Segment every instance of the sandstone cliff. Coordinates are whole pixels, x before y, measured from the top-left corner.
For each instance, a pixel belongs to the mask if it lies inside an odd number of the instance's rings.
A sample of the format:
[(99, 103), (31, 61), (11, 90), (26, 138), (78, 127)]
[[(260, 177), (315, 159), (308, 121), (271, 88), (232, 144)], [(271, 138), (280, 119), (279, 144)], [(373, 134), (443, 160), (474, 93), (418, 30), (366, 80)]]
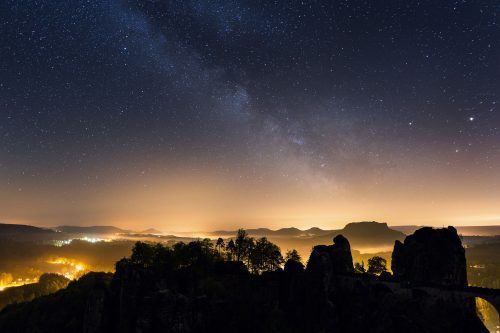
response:
[(434, 229), (427, 227), (417, 230), (414, 234), (407, 237), (403, 243), (396, 241), (392, 257), (392, 263), (391, 267), (394, 275), (397, 279), (413, 284), (457, 286), (467, 286), (467, 281), (465, 251), (455, 228), (451, 227), (440, 229)]

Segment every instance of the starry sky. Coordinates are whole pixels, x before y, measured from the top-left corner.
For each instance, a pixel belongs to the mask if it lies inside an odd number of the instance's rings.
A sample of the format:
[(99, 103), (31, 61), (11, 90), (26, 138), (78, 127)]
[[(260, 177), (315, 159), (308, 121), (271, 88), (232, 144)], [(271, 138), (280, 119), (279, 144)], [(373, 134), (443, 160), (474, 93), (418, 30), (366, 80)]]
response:
[(0, 3), (0, 221), (50, 226), (65, 224), (110, 224), (131, 228), (155, 227), (161, 230), (184, 231), (242, 227), (340, 227), (349, 221), (376, 220), (391, 224), (464, 225), (500, 224), (500, 31), (497, 23), (500, 6), (497, 1), (389, 1), (131, 0), (5, 0)]

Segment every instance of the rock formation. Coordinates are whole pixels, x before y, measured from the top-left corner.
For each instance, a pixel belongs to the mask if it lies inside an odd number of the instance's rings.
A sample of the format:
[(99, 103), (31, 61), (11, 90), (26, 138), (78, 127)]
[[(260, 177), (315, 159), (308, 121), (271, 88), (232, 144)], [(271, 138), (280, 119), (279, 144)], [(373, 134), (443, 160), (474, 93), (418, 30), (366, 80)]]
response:
[[(347, 333), (370, 332), (374, 333), (391, 332), (487, 332), (475, 313), (475, 309), (455, 299), (437, 298), (424, 292), (410, 291), (393, 282), (390, 289), (384, 280), (370, 275), (354, 274), (349, 243), (343, 236), (336, 236), (334, 245), (314, 247), (306, 271), (297, 263), (289, 262), (284, 269), (260, 274), (250, 274), (241, 262), (217, 262), (210, 264), (201, 262), (176, 268), (164, 264), (145, 266), (126, 258), (118, 262), (112, 281), (108, 274), (92, 273), (73, 283), (66, 289), (29, 303), (9, 306), (0, 313), (0, 333), (51, 332), (95, 333), (116, 332), (125, 333), (182, 332), (186, 333), (222, 331), (248, 333), (253, 332), (296, 333), (343, 332)], [(408, 258), (419, 255), (411, 252), (413, 247), (401, 244), (398, 252), (399, 266), (406, 257), (401, 254), (408, 249)], [(407, 241), (418, 249), (424, 249), (419, 234)]]
[(314, 247), (307, 265), (307, 270), (314, 272), (321, 271), (326, 273), (341, 274), (352, 273), (354, 272), (353, 261), (349, 242), (343, 235), (338, 235), (333, 239), (334, 245), (319, 245)]
[(407, 237), (403, 243), (396, 241), (392, 257), (392, 263), (391, 268), (396, 279), (416, 285), (435, 285), (463, 287), (467, 286), (466, 264), (465, 251), (455, 228), (451, 227), (440, 229), (435, 229), (427, 227), (417, 230), (414, 234)]

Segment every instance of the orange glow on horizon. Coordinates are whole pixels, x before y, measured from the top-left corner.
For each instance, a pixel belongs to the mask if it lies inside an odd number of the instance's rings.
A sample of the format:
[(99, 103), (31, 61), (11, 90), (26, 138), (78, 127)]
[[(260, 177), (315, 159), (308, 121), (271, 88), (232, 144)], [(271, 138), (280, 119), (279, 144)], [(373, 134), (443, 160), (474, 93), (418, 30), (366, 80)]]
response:
[(133, 178), (125, 180), (121, 178), (109, 186), (95, 187), (92, 191), (69, 194), (57, 188), (43, 192), (36, 191), (16, 193), (12, 196), (0, 196), (0, 200), (8, 209), (3, 210), (0, 218), (7, 223), (20, 223), (52, 227), (58, 225), (109, 225), (139, 231), (149, 228), (155, 228), (165, 233), (184, 232), (203, 232), (226, 229), (267, 227), (273, 229), (287, 227), (337, 229), (350, 222), (375, 220), (393, 225), (427, 225), (439, 227), (446, 225), (491, 225), (500, 224), (499, 188), (487, 179), (456, 179), (454, 174), (448, 174), (446, 169), (425, 171), (410, 169), (403, 174), (389, 175), (366, 174), (347, 179), (329, 178), (308, 170), (299, 170), (295, 178), (285, 178), (272, 174), (261, 180), (249, 179), (236, 174), (231, 177), (221, 176), (209, 170), (202, 172), (182, 171), (174, 172), (156, 171), (142, 177), (140, 182)]

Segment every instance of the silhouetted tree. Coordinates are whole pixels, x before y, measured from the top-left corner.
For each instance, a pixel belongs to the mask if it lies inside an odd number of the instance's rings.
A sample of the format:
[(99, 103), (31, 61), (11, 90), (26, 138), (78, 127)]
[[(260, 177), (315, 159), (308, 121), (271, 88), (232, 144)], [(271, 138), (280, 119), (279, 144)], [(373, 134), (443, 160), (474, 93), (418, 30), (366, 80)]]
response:
[(387, 263), (386, 259), (383, 258), (378, 256), (374, 256), (368, 260), (368, 268), (367, 272), (370, 274), (380, 275), (382, 273), (387, 271), (386, 265)]
[(226, 250), (228, 258), (228, 260), (234, 260), (235, 258), (236, 250), (236, 246), (233, 240), (231, 238), (230, 240), (226, 246)]
[(361, 264), (358, 262), (357, 261), (354, 265), (354, 269), (356, 273), (365, 273), (366, 271), (366, 270), (364, 266), (364, 261), (362, 261)]
[(216, 247), (218, 250), (219, 255), (221, 255), (221, 249), (223, 249), (225, 245), (224, 241), (220, 236), (217, 240), (216, 245)]
[(256, 241), (251, 253), (249, 254), (250, 264), (249, 266), (254, 273), (260, 272), (265, 269), (265, 265), (267, 258), (268, 254), (267, 253), (269, 245), (267, 238), (263, 237)]
[(187, 244), (182, 242), (174, 243), (173, 250), (173, 256), (177, 267), (190, 266), (190, 265), (205, 266), (210, 264), (220, 259), (220, 258), (211, 240), (207, 238), (206, 239), (194, 241)]
[(246, 247), (248, 244), (248, 236), (247, 232), (243, 229), (238, 229), (236, 238), (235, 242), (236, 252), (236, 260), (238, 261), (242, 261), (245, 254)]
[(153, 263), (154, 255), (154, 251), (153, 247), (143, 242), (137, 241), (139, 242), (136, 242), (132, 250), (132, 254), (130, 259), (132, 263), (143, 266), (144, 267), (150, 267)]
[(268, 270), (274, 270), (278, 268), (283, 262), (283, 258), (280, 250), (278, 246), (269, 241), (266, 237), (262, 237), (256, 241), (254, 246), (248, 248), (250, 249), (249, 256), (249, 262), (248, 266), (252, 272), (257, 273)]
[(246, 261), (247, 268), (248, 267), (250, 267), (251, 263), (251, 255), (255, 248), (255, 239), (252, 237), (247, 237), (244, 242), (244, 247), (242, 260)]
[(296, 249), (292, 249), (292, 250), (287, 251), (285, 257), (285, 261), (292, 260), (300, 263), (302, 260), (301, 256), (300, 255)]
[(277, 245), (273, 244), (273, 250), (272, 250), (270, 259), (269, 264), (270, 270), (274, 270), (273, 271), (277, 269), (283, 264), (284, 260), (281, 253), (280, 249)]
[(153, 257), (151, 265), (158, 270), (171, 270), (175, 268), (176, 264), (173, 251), (168, 247), (164, 246), (158, 243), (153, 246)]
[[(222, 259), (221, 253), (225, 243), (221, 237), (215, 243), (206, 237), (205, 239), (194, 241), (189, 243), (179, 242), (175, 243), (172, 247), (165, 246), (161, 244), (150, 244), (142, 242), (135, 243), (129, 261), (136, 265), (155, 270), (159, 274), (163, 274), (170, 271), (184, 267), (193, 266), (197, 270), (204, 270), (216, 262)], [(256, 240), (248, 235), (243, 229), (239, 229), (235, 243), (231, 238), (225, 247), (228, 260), (236, 260), (244, 263), (248, 269), (255, 273), (260, 273), (264, 271), (273, 271), (280, 267), (284, 262), (280, 248), (265, 237)], [(288, 251), (287, 258), (299, 262), (301, 259), (297, 251)]]
[(214, 250), (214, 245), (210, 238), (204, 238), (204, 239), (200, 241), (200, 245), (203, 252), (208, 255), (213, 254)]

